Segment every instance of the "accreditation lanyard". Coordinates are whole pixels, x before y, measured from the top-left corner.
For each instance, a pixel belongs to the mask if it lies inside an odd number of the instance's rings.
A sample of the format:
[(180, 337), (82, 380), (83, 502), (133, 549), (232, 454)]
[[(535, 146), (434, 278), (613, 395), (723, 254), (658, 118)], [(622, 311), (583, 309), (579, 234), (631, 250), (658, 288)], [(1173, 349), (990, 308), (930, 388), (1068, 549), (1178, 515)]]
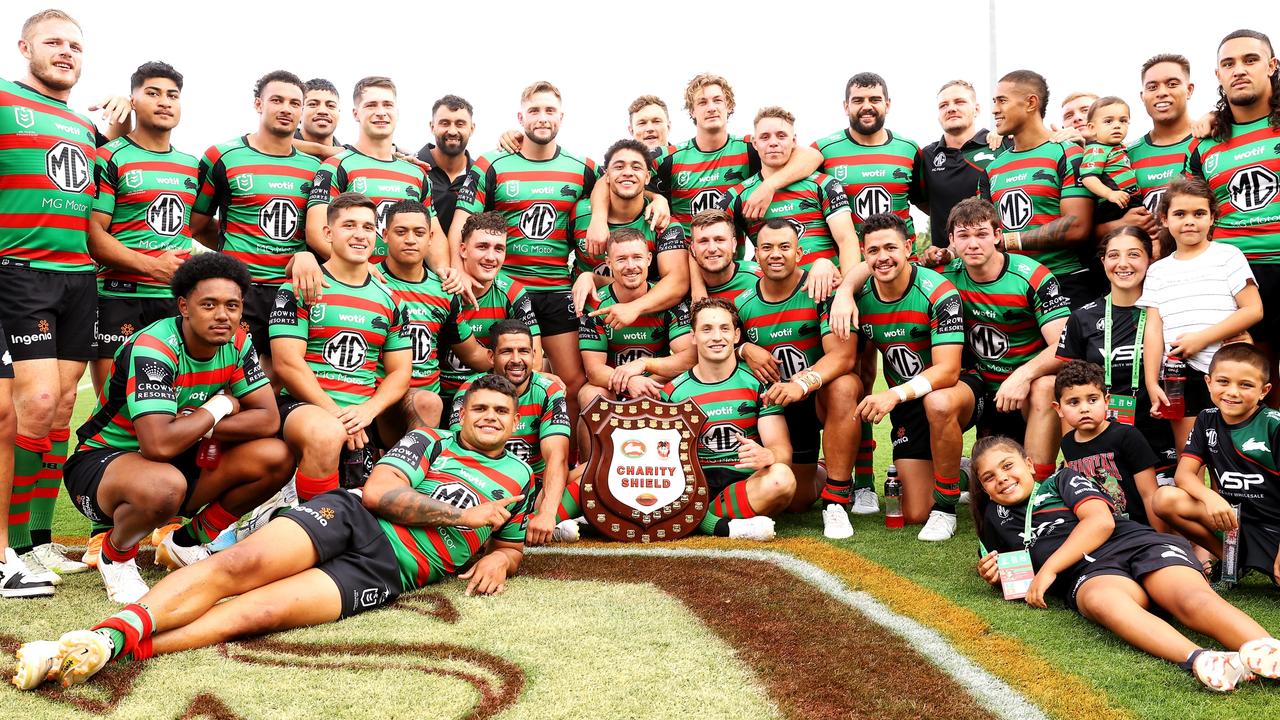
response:
[[(1031, 533), (1032, 517), (1034, 509), (1034, 503), (1043, 484), (1042, 482), (1036, 482), (1033, 486), (1031, 494), (1028, 499), (1024, 521), (1024, 525), (1023, 542), (1025, 550), (1029, 550), (1031, 543)], [(990, 552), (986, 547), (984, 543), (979, 538), (979, 543), (980, 557), (984, 557)]]
[[(1135, 424), (1136, 408), (1136, 399), (1140, 370), (1139, 355), (1144, 334), (1146, 315), (1146, 308), (1139, 309), (1131, 363), (1131, 376), (1130, 393), (1126, 395), (1111, 392), (1108, 407), (1108, 414), (1116, 421), (1131, 426)], [(1104, 322), (1104, 345), (1103, 350), (1104, 382), (1109, 392), (1112, 384), (1112, 300), (1109, 294), (1105, 299)]]
[[(1034, 578), (1035, 574), (1029, 551), (1031, 544), (1032, 521), (1035, 501), (1039, 494), (1041, 483), (1035, 483), (1025, 509), (1023, 541), (1024, 550), (999, 552), (996, 558), (1002, 592), (1006, 600), (1018, 600), (1025, 597)], [(988, 552), (980, 540), (979, 544), (981, 556), (985, 557)]]

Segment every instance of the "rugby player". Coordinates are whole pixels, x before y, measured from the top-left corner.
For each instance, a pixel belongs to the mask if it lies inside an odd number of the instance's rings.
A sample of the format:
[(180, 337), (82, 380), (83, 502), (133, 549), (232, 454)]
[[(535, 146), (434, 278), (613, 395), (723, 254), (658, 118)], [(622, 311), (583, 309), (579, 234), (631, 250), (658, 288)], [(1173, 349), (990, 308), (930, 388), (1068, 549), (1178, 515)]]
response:
[(340, 112), (340, 98), (336, 86), (329, 80), (322, 78), (314, 78), (304, 83), (304, 99), (303, 112), (300, 125), (294, 134), (295, 139), (335, 148), (344, 147), (336, 138), (336, 128), (339, 122)]
[(693, 294), (695, 301), (704, 297), (722, 297), (733, 302), (738, 295), (755, 286), (761, 275), (758, 265), (753, 260), (740, 260), (735, 258), (737, 240), (733, 218), (726, 212), (718, 208), (697, 213), (690, 222), (692, 237), (690, 250), (700, 283), (694, 283)]
[(656, 95), (640, 95), (628, 106), (628, 132), (636, 140), (644, 144), (650, 154), (655, 157), (659, 154), (674, 152), (675, 146), (668, 142), (670, 122), (667, 104)]

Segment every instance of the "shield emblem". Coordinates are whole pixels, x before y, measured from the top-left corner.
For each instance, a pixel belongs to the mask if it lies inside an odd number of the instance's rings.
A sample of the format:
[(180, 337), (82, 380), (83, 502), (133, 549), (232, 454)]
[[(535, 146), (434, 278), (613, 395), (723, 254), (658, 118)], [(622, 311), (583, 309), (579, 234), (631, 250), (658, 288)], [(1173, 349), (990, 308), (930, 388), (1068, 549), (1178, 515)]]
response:
[(29, 128), (33, 127), (35, 120), (33, 111), (29, 108), (14, 106), (16, 124), (23, 128)]
[(323, 303), (317, 303), (309, 307), (309, 321), (318, 323), (323, 321), (326, 313), (327, 304)]
[(123, 178), (123, 183), (126, 188), (133, 189), (141, 188), (143, 181), (143, 175), (142, 171), (138, 169), (134, 169), (126, 172)]
[(253, 190), (254, 183), (252, 174), (246, 173), (236, 175), (234, 183), (237, 190), (247, 193)]
[(505, 182), (505, 193), (509, 196), (517, 196), (520, 191), (520, 180), (509, 180)]
[(683, 186), (687, 185), (690, 179), (691, 175), (691, 171), (681, 171), (678, 176), (677, 180), (679, 185)]
[(845, 164), (835, 167), (833, 175), (836, 179), (842, 182), (846, 180), (848, 172), (848, 168)]
[(362, 193), (362, 194), (367, 192), (367, 179), (364, 177), (357, 177), (352, 181), (350, 189), (354, 192)]

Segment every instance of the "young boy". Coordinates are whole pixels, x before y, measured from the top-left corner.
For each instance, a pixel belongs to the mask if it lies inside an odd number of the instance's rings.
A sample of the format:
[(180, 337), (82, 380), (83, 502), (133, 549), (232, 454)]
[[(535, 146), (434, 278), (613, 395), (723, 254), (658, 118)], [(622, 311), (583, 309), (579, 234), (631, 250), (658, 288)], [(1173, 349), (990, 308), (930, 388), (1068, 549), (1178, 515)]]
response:
[[(1277, 549), (1280, 544), (1280, 471), (1274, 451), (1280, 440), (1280, 411), (1260, 405), (1270, 388), (1267, 356), (1250, 344), (1238, 342), (1223, 346), (1213, 357), (1207, 380), (1214, 407), (1199, 413), (1179, 461), (1173, 486), (1160, 487), (1155, 493), (1154, 512), (1187, 538), (1222, 559), (1223, 541), (1219, 533), (1239, 527), (1238, 566), (1239, 576), (1256, 569), (1276, 582), (1280, 579)], [(1202, 468), (1209, 467), (1213, 489), (1201, 482)]]
[(1156, 456), (1142, 435), (1134, 427), (1107, 419), (1108, 397), (1102, 368), (1095, 364), (1074, 360), (1065, 364), (1056, 376), (1054, 407), (1060, 417), (1074, 429), (1063, 437), (1061, 447), (1067, 466), (1085, 476), (1094, 479), (1111, 498), (1117, 512), (1137, 522), (1154, 525), (1148, 509), (1158, 485), (1155, 474)]
[(1141, 204), (1136, 175), (1126, 152), (1124, 144), (1129, 124), (1129, 106), (1121, 99), (1112, 95), (1095, 100), (1088, 113), (1088, 126), (1094, 140), (1086, 145), (1079, 171), (1082, 184), (1099, 199), (1095, 211), (1095, 223), (1111, 221), (1120, 218), (1127, 208)]

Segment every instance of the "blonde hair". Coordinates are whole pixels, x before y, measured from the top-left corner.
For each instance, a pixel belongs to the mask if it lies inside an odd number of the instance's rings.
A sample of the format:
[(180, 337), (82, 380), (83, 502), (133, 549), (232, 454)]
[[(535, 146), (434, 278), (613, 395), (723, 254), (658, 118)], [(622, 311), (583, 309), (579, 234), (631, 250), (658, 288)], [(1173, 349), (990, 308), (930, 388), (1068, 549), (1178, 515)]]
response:
[(753, 124), (758, 124), (762, 119), (769, 118), (779, 119), (794, 126), (795, 122), (795, 118), (793, 114), (780, 106), (766, 106), (758, 111), (755, 117)]
[(22, 39), (29, 41), (36, 27), (43, 22), (52, 20), (69, 22), (74, 25), (83, 32), (83, 30), (79, 23), (67, 13), (58, 9), (51, 8), (38, 12), (31, 16), (24, 22), (21, 35)]
[(544, 92), (553, 94), (559, 101), (562, 101), (562, 97), (558, 88), (550, 82), (544, 80), (540, 80), (533, 83), (525, 88), (522, 92), (520, 99), (522, 103), (528, 101), (533, 95)]
[(719, 86), (724, 93), (729, 112), (732, 113), (736, 107), (734, 93), (732, 87), (724, 77), (710, 73), (700, 73), (690, 80), (685, 90), (685, 107), (691, 116), (697, 94), (707, 87), (712, 86)]

